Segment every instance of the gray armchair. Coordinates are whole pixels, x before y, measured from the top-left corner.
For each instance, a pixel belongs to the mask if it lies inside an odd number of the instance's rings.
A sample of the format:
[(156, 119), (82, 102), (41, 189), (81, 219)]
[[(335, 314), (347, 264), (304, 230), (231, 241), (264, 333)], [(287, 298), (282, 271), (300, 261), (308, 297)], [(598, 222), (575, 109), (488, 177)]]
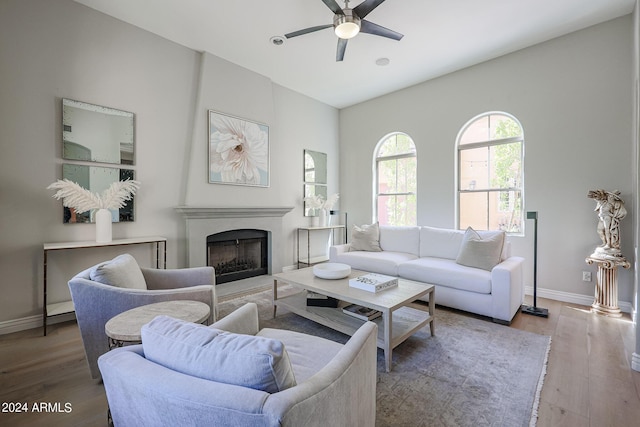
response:
[[(109, 350), (108, 339), (105, 333), (105, 324), (113, 317), (123, 312), (140, 306), (164, 301), (179, 300), (191, 300), (203, 302), (211, 307), (210, 323), (216, 320), (215, 274), (213, 267), (202, 267), (178, 269), (154, 269), (140, 268), (130, 255), (124, 254), (111, 261), (120, 270), (113, 284), (103, 276), (97, 282), (95, 273), (97, 268), (108, 263), (103, 263), (78, 273), (68, 283), (75, 309), (77, 322), (80, 330), (91, 375), (95, 379), (101, 378), (97, 362), (98, 357)], [(131, 275), (131, 281), (126, 279)]]
[[(373, 427), (376, 419), (377, 337), (377, 324), (366, 321), (344, 345), (318, 337), (281, 329), (258, 329), (258, 312), (256, 304), (248, 303), (208, 328), (200, 325), (179, 325), (158, 317), (143, 328), (143, 344), (113, 350), (101, 356), (98, 360), (112, 416), (115, 426), (248, 426), (292, 426)], [(250, 347), (251, 338), (277, 340), (286, 350), (296, 382), (273, 392), (235, 382), (234, 378), (245, 380), (254, 365), (259, 364), (260, 357), (216, 356), (210, 353), (205, 357), (198, 351), (218, 351), (225, 344), (209, 338), (207, 334), (220, 333), (214, 330), (223, 330), (237, 334), (233, 338), (244, 340), (244, 346), (235, 345), (234, 349)], [(216, 380), (184, 371), (192, 369), (203, 369), (222, 376), (232, 371), (232, 379)], [(184, 345), (182, 339), (190, 339), (200, 333), (208, 337), (198, 345)], [(157, 322), (165, 322), (165, 329), (171, 337), (164, 341), (157, 341), (161, 332)], [(282, 366), (278, 365), (271, 372), (282, 372)], [(191, 333), (185, 334), (180, 327), (187, 327)], [(145, 336), (145, 328), (151, 328), (152, 332)]]

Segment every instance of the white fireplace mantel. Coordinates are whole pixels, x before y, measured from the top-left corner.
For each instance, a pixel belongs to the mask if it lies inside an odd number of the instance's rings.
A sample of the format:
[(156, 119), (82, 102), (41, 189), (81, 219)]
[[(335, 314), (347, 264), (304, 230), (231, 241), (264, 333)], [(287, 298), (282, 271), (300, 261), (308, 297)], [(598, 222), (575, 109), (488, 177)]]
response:
[(206, 266), (206, 239), (208, 235), (235, 229), (250, 228), (264, 230), (270, 232), (269, 254), (270, 260), (269, 273), (282, 271), (285, 244), (283, 244), (284, 240), (282, 218), (294, 207), (213, 207), (191, 206), (179, 206), (174, 209), (186, 219), (187, 253), (190, 267)]
[(282, 217), (293, 209), (293, 207), (205, 207), (183, 206), (177, 206), (176, 211), (182, 214), (185, 218), (190, 219), (222, 218), (253, 217)]

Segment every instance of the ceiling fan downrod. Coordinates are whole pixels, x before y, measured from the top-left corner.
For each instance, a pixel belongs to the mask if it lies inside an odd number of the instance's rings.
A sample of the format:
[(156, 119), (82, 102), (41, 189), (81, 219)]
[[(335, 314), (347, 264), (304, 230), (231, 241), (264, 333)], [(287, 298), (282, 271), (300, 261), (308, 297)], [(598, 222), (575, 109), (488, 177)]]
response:
[(350, 0), (344, 0), (345, 7), (342, 11), (343, 13), (334, 15), (333, 23), (335, 34), (342, 39), (349, 39), (355, 37), (360, 32), (361, 24), (361, 20), (348, 6)]

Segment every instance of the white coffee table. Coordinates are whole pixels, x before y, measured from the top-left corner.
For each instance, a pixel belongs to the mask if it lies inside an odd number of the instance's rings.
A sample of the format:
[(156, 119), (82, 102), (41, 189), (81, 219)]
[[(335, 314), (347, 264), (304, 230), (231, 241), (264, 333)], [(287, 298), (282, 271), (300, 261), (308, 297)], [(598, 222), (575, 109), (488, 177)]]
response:
[[(348, 280), (368, 273), (364, 271), (353, 270), (347, 278), (334, 280), (321, 279), (313, 275), (313, 267), (274, 274), (273, 292), (274, 318), (278, 306), (284, 307), (294, 313), (351, 336), (362, 325), (363, 321), (343, 313), (341, 308), (349, 304), (358, 304), (381, 311), (382, 317), (374, 320), (379, 325), (377, 344), (385, 352), (386, 371), (390, 372), (392, 363), (392, 350), (420, 329), (429, 324), (431, 335), (435, 334), (434, 328), (435, 286), (402, 279), (399, 279), (398, 286), (378, 293), (373, 293), (349, 287)], [(337, 308), (306, 306), (306, 290), (333, 297), (341, 301)], [(278, 299), (278, 282), (289, 283), (303, 291)], [(428, 311), (412, 302), (429, 293), (429, 302)]]
[(210, 307), (203, 302), (186, 300), (175, 300), (144, 305), (134, 308), (119, 314), (110, 319), (105, 325), (105, 332), (109, 339), (109, 348), (121, 347), (126, 342), (141, 342), (141, 327), (160, 315), (165, 315), (182, 320), (195, 323), (201, 323), (207, 320), (210, 314)]

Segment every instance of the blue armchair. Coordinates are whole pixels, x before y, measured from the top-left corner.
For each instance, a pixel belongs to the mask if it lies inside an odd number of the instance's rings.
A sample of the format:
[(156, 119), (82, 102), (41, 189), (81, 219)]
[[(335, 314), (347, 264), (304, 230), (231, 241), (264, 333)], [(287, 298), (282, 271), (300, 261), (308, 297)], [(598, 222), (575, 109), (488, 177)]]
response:
[[(248, 303), (209, 327), (185, 323), (171, 318), (157, 318), (143, 328), (142, 344), (118, 348), (103, 355), (98, 359), (114, 426), (206, 426), (330, 426), (335, 427), (374, 426), (376, 417), (377, 341), (377, 324), (366, 321), (344, 345), (318, 337), (280, 329), (258, 329), (258, 311), (255, 303)], [(275, 359), (281, 360), (274, 366), (268, 366), (262, 371), (266, 377), (278, 374), (287, 381), (270, 383), (279, 385), (275, 391), (244, 384), (264, 376), (256, 375), (255, 365)], [(221, 347), (242, 353), (252, 346), (254, 337), (264, 347), (252, 355), (220, 354)], [(280, 356), (286, 352), (288, 357), (264, 357), (264, 349), (280, 349)], [(285, 372), (284, 365), (289, 366), (293, 373)], [(200, 334), (198, 345), (192, 339)], [(216, 380), (206, 375), (224, 377)], [(145, 336), (145, 328), (153, 330)], [(264, 339), (271, 343), (266, 348)], [(214, 341), (222, 335), (221, 342)]]
[(191, 300), (204, 302), (211, 307), (211, 315), (208, 324), (216, 320), (215, 274), (213, 267), (202, 267), (179, 269), (154, 269), (140, 268), (132, 255), (124, 254), (104, 263), (99, 264), (79, 273), (68, 282), (84, 347), (87, 360), (92, 378), (97, 379), (101, 377), (97, 362), (98, 357), (109, 350), (108, 339), (105, 333), (105, 324), (113, 317), (123, 312), (139, 306), (170, 300)]

